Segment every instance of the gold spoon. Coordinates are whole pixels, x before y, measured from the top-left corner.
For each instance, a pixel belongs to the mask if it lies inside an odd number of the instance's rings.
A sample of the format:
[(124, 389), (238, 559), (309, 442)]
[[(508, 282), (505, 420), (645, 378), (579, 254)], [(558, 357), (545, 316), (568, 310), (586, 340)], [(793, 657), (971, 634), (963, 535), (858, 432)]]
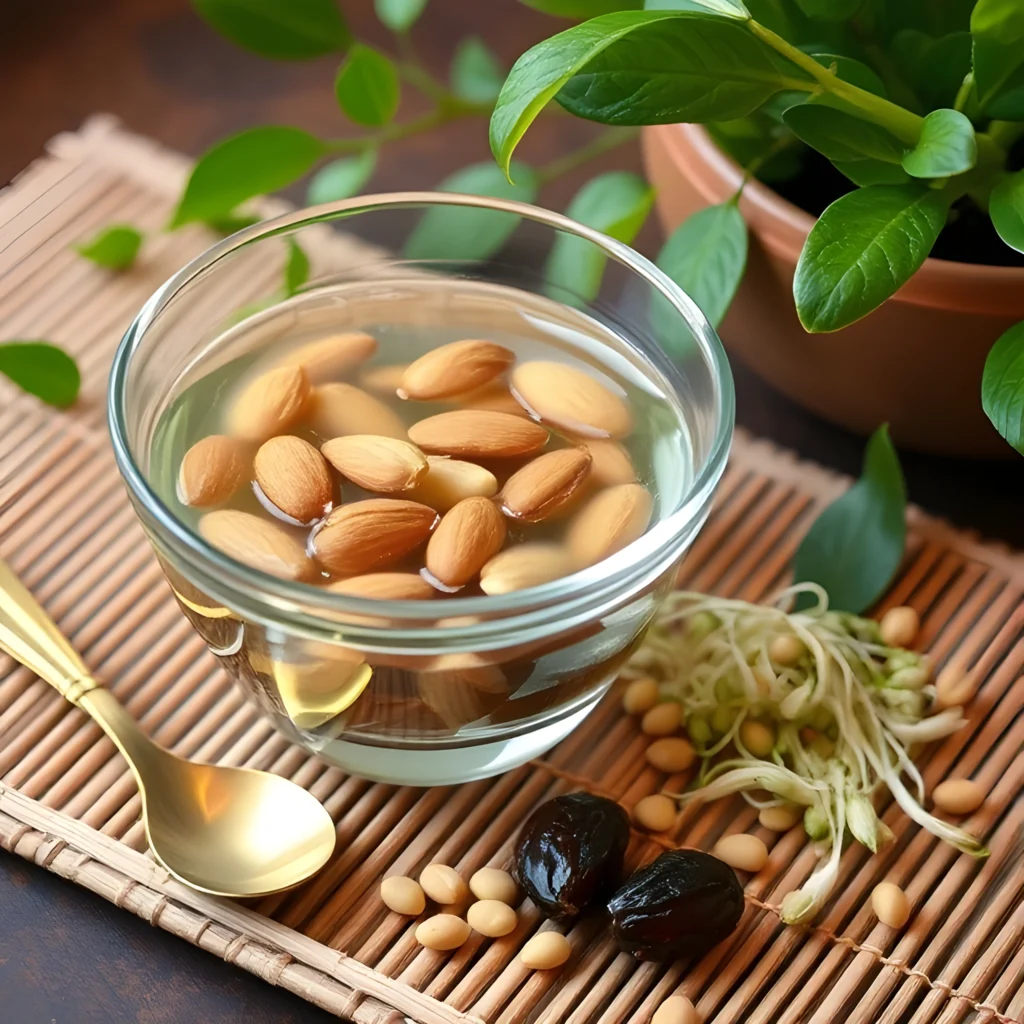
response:
[(323, 806), (303, 788), (268, 772), (193, 763), (174, 755), (149, 740), (115, 697), (95, 680), (76, 651), (6, 563), (0, 560), (0, 647), (39, 676), (96, 721), (126, 758), (139, 787), (146, 834), (154, 857), (177, 879), (196, 889), (219, 896), (253, 897), (287, 889), (300, 883), (324, 865), (335, 848), (336, 834), (333, 821)]

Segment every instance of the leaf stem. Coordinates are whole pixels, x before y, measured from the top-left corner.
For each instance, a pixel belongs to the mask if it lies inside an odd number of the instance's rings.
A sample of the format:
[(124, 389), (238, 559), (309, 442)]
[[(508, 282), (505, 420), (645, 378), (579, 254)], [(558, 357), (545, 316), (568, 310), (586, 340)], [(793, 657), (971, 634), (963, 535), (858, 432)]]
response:
[(1012, 146), (1024, 133), (1024, 122), (1017, 122), (994, 120), (988, 126), (985, 133), (1005, 150), (1009, 150)]
[(954, 101), (953, 108), (959, 112), (963, 112), (974, 84), (974, 76), (971, 70), (965, 76), (959, 88)]
[(787, 134), (779, 138), (770, 146), (747, 164), (744, 170), (744, 176), (739, 189), (734, 197), (737, 201), (746, 184), (765, 164), (776, 156), (801, 142), (793, 132), (787, 132)]
[(609, 128), (589, 143), (561, 157), (538, 169), (536, 177), (538, 184), (542, 185), (563, 176), (580, 166), (601, 155), (637, 138), (639, 134), (639, 128)]
[(401, 124), (392, 124), (375, 133), (349, 138), (327, 140), (327, 144), (333, 153), (356, 153), (371, 149), (375, 149), (384, 144), (395, 141), (430, 130), (463, 116), (467, 116), (468, 112), (458, 111), (440, 107), (425, 115)]

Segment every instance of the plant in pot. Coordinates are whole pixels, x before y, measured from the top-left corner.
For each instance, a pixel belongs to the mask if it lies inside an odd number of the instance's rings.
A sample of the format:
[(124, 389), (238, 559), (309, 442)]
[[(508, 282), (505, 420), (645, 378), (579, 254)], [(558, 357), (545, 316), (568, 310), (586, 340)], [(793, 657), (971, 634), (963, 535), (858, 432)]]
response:
[[(492, 152), (504, 168), (532, 120), (553, 100), (576, 116), (616, 126), (649, 126), (645, 140), (649, 166), (667, 226), (675, 228), (658, 263), (697, 299), (712, 320), (721, 321), (738, 287), (742, 295), (722, 332), (734, 350), (768, 380), (816, 412), (863, 432), (888, 419), (896, 439), (912, 447), (958, 454), (988, 453), (1000, 446), (981, 409), (1012, 446), (1024, 451), (1024, 170), (1024, 4), (1019, 0), (917, 0), (648, 0), (646, 11), (637, 0), (528, 0), (551, 13), (599, 14), (530, 48), (508, 74), (491, 120)], [(754, 234), (747, 277), (747, 228), (744, 213)]]

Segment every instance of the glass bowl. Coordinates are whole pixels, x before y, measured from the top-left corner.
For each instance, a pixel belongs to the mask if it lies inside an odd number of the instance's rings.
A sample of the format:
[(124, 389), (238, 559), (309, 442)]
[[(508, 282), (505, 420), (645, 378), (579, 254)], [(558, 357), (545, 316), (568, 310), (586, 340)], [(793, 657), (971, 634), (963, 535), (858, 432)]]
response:
[[(126, 333), (113, 362), (108, 417), (116, 459), (135, 509), (184, 613), (243, 691), (288, 739), (353, 774), (390, 783), (436, 786), (483, 777), (520, 765), (559, 742), (592, 710), (638, 642), (674, 581), (680, 560), (704, 521), (725, 465), (733, 429), (733, 390), (728, 364), (716, 335), (695, 304), (654, 265), (625, 245), (550, 211), (508, 201), (446, 193), (403, 193), (363, 197), (302, 210), (249, 227), (215, 245), (176, 274), (151, 297)], [(679, 429), (653, 452), (657, 462), (656, 519), (641, 538), (588, 569), (543, 585), (502, 595), (425, 601), (387, 601), (345, 596), (260, 573), (208, 544), (168, 497), (173, 445), (154, 444), (173, 425), (175, 399), (196, 380), (262, 346), (298, 323), (342, 330), (382, 308), (417, 329), (511, 321), (521, 330), (534, 309), (575, 345), (582, 337), (593, 356), (671, 404)], [(311, 271), (282, 288), (284, 266), (296, 267), (295, 241), (309, 257)], [(581, 270), (578, 281), (544, 268), (554, 245), (562, 266)]]

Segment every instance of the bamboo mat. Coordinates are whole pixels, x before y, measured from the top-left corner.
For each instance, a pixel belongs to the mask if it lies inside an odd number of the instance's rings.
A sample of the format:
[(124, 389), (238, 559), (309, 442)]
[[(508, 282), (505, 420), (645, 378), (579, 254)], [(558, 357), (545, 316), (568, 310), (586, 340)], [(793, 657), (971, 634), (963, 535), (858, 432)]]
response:
[[(97, 728), (31, 674), (0, 656), (0, 844), (214, 954), (358, 1023), (644, 1022), (675, 991), (690, 996), (705, 1023), (880, 1022), (1024, 1021), (1024, 805), (1023, 556), (978, 541), (912, 509), (908, 558), (886, 604), (911, 603), (923, 614), (922, 645), (937, 658), (977, 670), (983, 684), (969, 711), (971, 727), (926, 750), (919, 763), (929, 787), (950, 774), (974, 776), (992, 795), (966, 826), (988, 837), (993, 856), (981, 863), (956, 854), (887, 804), (883, 815), (897, 839), (874, 858), (856, 843), (845, 854), (835, 895), (813, 929), (783, 928), (776, 909), (783, 895), (806, 879), (815, 859), (800, 830), (779, 837), (758, 827), (753, 810), (739, 800), (688, 809), (670, 838), (634, 837), (630, 862), (649, 860), (665, 846), (710, 847), (724, 831), (755, 830), (772, 849), (766, 868), (745, 882), (749, 906), (736, 933), (697, 963), (641, 964), (615, 950), (596, 919), (572, 929), (573, 959), (560, 971), (529, 974), (513, 958), (540, 921), (529, 903), (521, 908), (519, 929), (502, 941), (472, 940), (450, 956), (417, 947), (409, 921), (385, 911), (376, 892), (383, 873), (414, 873), (431, 860), (451, 863), (467, 875), (484, 864), (507, 865), (516, 827), (538, 801), (580, 786), (632, 805), (667, 781), (644, 762), (645, 740), (611, 697), (548, 757), (499, 777), (452, 788), (416, 789), (369, 783), (326, 766), (281, 739), (244, 703), (175, 606), (119, 484), (102, 420), (106, 373), (114, 346), (136, 310), (157, 284), (210, 241), (199, 229), (153, 238), (138, 269), (114, 276), (77, 257), (68, 247), (116, 219), (155, 230), (165, 221), (187, 164), (99, 117), (78, 133), (55, 138), (46, 154), (0, 197), (0, 338), (47, 338), (72, 350), (83, 368), (82, 402), (69, 414), (51, 411), (0, 380), (0, 552), (31, 587), (86, 659), (155, 738), (185, 756), (268, 769), (294, 779), (323, 800), (340, 829), (339, 853), (320, 875), (298, 890), (249, 905), (206, 897), (175, 883), (145, 853), (136, 792), (125, 765)], [(684, 565), (685, 586), (758, 600), (783, 583), (792, 550), (814, 515), (847, 482), (741, 435), (713, 515)], [(897, 933), (876, 923), (865, 897), (882, 876), (904, 885), (915, 909), (909, 925)]]

